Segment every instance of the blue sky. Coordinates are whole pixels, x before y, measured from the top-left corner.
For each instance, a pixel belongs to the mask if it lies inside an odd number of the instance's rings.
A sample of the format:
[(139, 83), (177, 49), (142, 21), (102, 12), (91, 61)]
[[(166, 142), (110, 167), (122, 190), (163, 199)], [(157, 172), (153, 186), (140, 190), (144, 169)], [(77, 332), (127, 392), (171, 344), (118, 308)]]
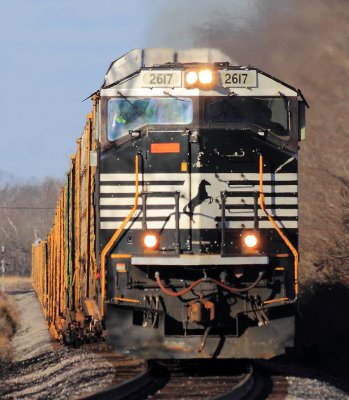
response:
[(10, 0), (1, 5), (2, 22), (0, 26), (0, 70), (2, 94), (0, 102), (1, 127), (0, 134), (1, 144), (0, 173), (5, 172), (25, 180), (33, 178), (41, 179), (46, 176), (63, 177), (69, 166), (70, 155), (76, 151), (76, 140), (81, 134), (85, 118), (91, 107), (90, 100), (82, 103), (83, 99), (100, 87), (109, 64), (125, 52), (138, 47), (187, 47), (191, 45), (192, 39), (184, 28), (197, 24), (208, 24), (212, 19), (223, 18), (227, 10), (231, 12), (237, 28), (246, 21), (247, 16), (257, 18), (253, 0), (221, 0), (219, 10), (215, 0), (176, 0), (131, 0), (125, 1), (113, 0), (59, 0)]

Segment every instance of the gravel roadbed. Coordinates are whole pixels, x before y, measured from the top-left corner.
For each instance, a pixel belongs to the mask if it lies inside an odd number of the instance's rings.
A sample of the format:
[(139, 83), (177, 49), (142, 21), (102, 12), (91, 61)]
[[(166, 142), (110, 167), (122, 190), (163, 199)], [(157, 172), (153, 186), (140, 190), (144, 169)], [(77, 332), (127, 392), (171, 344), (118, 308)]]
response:
[(117, 368), (117, 362), (128, 362), (124, 356), (110, 353), (104, 344), (86, 345), (76, 349), (61, 346), (52, 341), (49, 331), (44, 320), (41, 307), (33, 291), (10, 296), (16, 301), (20, 314), (20, 326), (12, 342), (13, 354), (12, 362), (0, 365), (0, 398), (4, 400), (9, 399), (71, 399), (78, 398), (83, 395), (92, 393), (111, 384), (115, 379)]

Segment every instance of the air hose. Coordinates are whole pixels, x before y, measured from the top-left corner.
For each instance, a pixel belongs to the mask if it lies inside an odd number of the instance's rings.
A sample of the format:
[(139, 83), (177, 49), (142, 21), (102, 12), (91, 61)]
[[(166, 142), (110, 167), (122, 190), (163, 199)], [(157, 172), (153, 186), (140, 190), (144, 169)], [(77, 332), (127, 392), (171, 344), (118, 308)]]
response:
[(203, 282), (211, 282), (216, 284), (224, 289), (233, 293), (240, 293), (245, 292), (255, 287), (261, 280), (264, 274), (264, 271), (259, 272), (258, 276), (255, 282), (248, 286), (244, 288), (234, 288), (227, 285), (222, 282), (217, 280), (213, 278), (202, 278), (194, 282), (187, 287), (182, 290), (178, 292), (175, 292), (166, 288), (161, 281), (160, 274), (159, 271), (155, 272), (155, 278), (158, 285), (163, 292), (168, 295), (174, 297), (178, 297), (183, 295), (191, 291), (194, 287)]

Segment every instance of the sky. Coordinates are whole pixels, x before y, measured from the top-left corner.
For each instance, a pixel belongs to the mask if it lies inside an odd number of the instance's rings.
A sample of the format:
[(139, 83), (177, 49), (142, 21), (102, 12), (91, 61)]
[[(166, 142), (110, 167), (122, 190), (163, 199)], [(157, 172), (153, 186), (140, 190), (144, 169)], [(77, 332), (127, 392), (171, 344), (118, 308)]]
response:
[(190, 0), (101, 0), (97, 1), (87, 0), (1, 0), (0, 49), (0, 71), (2, 94), (0, 102), (1, 129), (0, 179), (11, 177), (27, 181), (49, 177), (62, 178), (69, 168), (70, 157), (76, 150), (76, 139), (81, 135), (86, 115), (91, 110), (91, 101), (81, 101), (101, 87), (106, 71), (112, 61), (134, 48), (151, 47), (169, 47), (184, 48), (192, 46), (193, 38), (188, 35), (187, 28), (193, 25), (208, 25), (213, 19), (226, 18), (228, 11), (238, 30), (250, 18), (258, 18), (254, 0)]

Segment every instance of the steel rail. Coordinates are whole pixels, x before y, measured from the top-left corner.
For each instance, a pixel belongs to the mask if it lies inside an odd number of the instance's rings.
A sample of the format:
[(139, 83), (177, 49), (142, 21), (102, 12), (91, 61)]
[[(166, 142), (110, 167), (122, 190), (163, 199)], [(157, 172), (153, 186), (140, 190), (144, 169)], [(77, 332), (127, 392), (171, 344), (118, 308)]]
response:
[(215, 397), (210, 400), (239, 400), (248, 399), (250, 400), (257, 399), (260, 394), (263, 387), (263, 384), (260, 378), (256, 374), (252, 364), (248, 364), (248, 372), (244, 378), (234, 387), (229, 391)]
[[(176, 399), (178, 394), (175, 390), (167, 394), (164, 389), (169, 383), (170, 387), (172, 379), (178, 379), (181, 375), (172, 370), (173, 368), (154, 362), (147, 362), (147, 367), (145, 371), (133, 378), (122, 383), (111, 386), (100, 392), (81, 398), (81, 400), (121, 400), (141, 398), (148, 398), (149, 395), (158, 398), (159, 393), (158, 390), (161, 389), (161, 398), (166, 399)], [(209, 399), (216, 400), (240, 400), (247, 399), (254, 400), (258, 399), (264, 387), (263, 382), (259, 375), (254, 371), (252, 363), (247, 364), (247, 371), (237, 384), (235, 383), (231, 389), (227, 391), (227, 385), (221, 386), (217, 383), (211, 388), (218, 387), (225, 392)], [(191, 398), (191, 391), (189, 388), (183, 392), (183, 398)], [(202, 380), (206, 382), (208, 375), (203, 375)], [(186, 374), (183, 378), (183, 382), (190, 377)], [(208, 398), (208, 393), (205, 393), (203, 398)]]
[(125, 400), (141, 391), (151, 384), (154, 380), (156, 366), (152, 363), (147, 362), (145, 371), (134, 377), (119, 384), (113, 385), (97, 393), (84, 397), (80, 398), (80, 400)]

